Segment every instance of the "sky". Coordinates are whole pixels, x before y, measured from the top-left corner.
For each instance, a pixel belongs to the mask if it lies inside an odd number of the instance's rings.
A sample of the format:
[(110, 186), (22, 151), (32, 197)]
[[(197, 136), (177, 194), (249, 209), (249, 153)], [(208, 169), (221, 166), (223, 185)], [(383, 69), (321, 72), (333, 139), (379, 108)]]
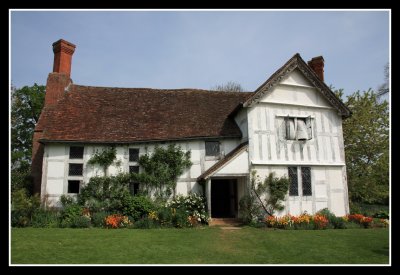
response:
[(45, 85), (47, 77), (53, 67), (52, 43), (62, 38), (76, 45), (72, 63), (71, 78), (75, 84), (94, 86), (121, 87), (142, 87), (168, 89), (189, 88), (208, 89), (232, 81), (238, 83), (247, 91), (254, 91), (297, 52), (306, 62), (313, 57), (322, 55), (325, 61), (325, 84), (344, 89), (345, 95), (371, 88), (375, 90), (384, 82), (384, 66), (389, 60), (389, 34), (390, 22), (389, 11), (381, 10), (360, 11), (355, 10), (289, 11), (266, 10), (258, 11), (209, 10), (175, 11), (168, 10), (150, 11), (137, 10), (125, 11), (70, 11), (64, 10), (42, 11), (29, 10), (25, 11), (15, 10), (11, 12), (10, 29), (11, 82), (17, 89), (35, 84)]

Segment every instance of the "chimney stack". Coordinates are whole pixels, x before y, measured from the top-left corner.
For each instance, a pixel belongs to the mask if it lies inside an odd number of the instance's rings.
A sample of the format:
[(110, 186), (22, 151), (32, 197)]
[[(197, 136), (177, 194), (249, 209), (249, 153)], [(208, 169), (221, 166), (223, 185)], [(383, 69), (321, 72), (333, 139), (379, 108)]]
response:
[(49, 74), (47, 81), (46, 89), (45, 102), (45, 106), (50, 106), (55, 104), (63, 95), (65, 90), (72, 81), (70, 78), (72, 56), (75, 50), (75, 45), (67, 41), (60, 39), (52, 44), (53, 48), (54, 56), (53, 72)]
[(322, 56), (312, 58), (308, 63), (309, 67), (317, 74), (318, 78), (322, 81), (324, 81), (324, 60)]
[(68, 75), (69, 78), (71, 71), (71, 66), (72, 56), (75, 50), (75, 45), (69, 42), (62, 39), (60, 39), (52, 44), (53, 48), (54, 55), (54, 59), (53, 72), (60, 73), (64, 73)]

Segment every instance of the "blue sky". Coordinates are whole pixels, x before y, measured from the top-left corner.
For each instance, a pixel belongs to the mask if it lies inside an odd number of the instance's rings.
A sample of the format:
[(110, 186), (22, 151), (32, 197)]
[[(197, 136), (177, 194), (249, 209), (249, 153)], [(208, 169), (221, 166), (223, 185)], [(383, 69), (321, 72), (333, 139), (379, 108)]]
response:
[(48, 74), (52, 71), (53, 58), (52, 43), (63, 37), (77, 46), (73, 56), (71, 77), (75, 84), (97, 86), (167, 88), (191, 88), (210, 89), (216, 85), (232, 81), (239, 83), (248, 91), (253, 91), (298, 51), (305, 61), (321, 54), (325, 60), (325, 82), (337, 88), (343, 88), (346, 95), (358, 90), (376, 89), (384, 80), (383, 67), (389, 60), (389, 11), (269, 11), (258, 11), (11, 11), (11, 81), (18, 88), (36, 83), (45, 85)]

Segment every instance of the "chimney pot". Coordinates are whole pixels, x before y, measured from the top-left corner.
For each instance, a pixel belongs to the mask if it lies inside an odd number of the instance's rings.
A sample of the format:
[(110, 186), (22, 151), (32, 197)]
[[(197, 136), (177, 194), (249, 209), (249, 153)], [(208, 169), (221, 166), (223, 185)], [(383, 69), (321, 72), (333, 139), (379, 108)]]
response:
[(75, 50), (76, 46), (73, 44), (69, 42), (62, 39), (60, 39), (52, 44), (53, 48), (54, 55), (54, 59), (53, 72), (58, 73), (64, 73), (68, 75), (70, 78), (71, 68), (72, 56)]
[(308, 63), (309, 67), (317, 74), (318, 78), (322, 81), (324, 81), (324, 60), (322, 56), (312, 58)]

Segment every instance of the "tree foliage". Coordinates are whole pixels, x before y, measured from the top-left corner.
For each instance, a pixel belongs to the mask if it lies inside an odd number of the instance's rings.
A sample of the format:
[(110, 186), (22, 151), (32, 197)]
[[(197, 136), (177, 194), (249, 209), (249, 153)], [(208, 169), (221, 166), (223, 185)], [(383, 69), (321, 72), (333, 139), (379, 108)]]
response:
[(192, 163), (190, 160), (191, 151), (183, 152), (180, 147), (173, 144), (171, 144), (166, 148), (156, 146), (152, 155), (147, 153), (139, 158), (139, 164), (143, 171), (143, 172), (133, 175), (136, 181), (142, 184), (141, 188), (143, 192), (147, 192), (155, 195), (155, 197), (161, 200), (167, 200), (172, 194), (175, 196), (176, 183), (179, 176), (187, 169), (191, 167)]
[(221, 84), (217, 85), (211, 89), (214, 90), (219, 91), (232, 92), (245, 92), (245, 91), (241, 85), (241, 84), (234, 82), (230, 81), (225, 84)]
[(11, 99), (11, 164), (12, 172), (11, 176), (12, 180), (12, 189), (13, 191), (20, 188), (26, 188), (31, 191), (31, 182), (29, 177), (30, 173), (30, 166), (32, 154), (32, 141), (34, 129), (39, 117), (44, 104), (45, 92), (45, 86), (35, 84), (31, 87), (25, 86), (20, 89), (12, 90)]
[[(361, 93), (358, 91), (347, 97), (345, 104), (349, 107), (352, 112), (352, 117), (343, 120), (343, 131), (348, 180), (349, 197), (352, 202), (375, 203), (388, 203), (389, 193), (389, 110), (387, 101), (379, 102), (376, 92), (371, 90)], [(335, 93), (341, 98), (344, 91), (340, 90)]]

